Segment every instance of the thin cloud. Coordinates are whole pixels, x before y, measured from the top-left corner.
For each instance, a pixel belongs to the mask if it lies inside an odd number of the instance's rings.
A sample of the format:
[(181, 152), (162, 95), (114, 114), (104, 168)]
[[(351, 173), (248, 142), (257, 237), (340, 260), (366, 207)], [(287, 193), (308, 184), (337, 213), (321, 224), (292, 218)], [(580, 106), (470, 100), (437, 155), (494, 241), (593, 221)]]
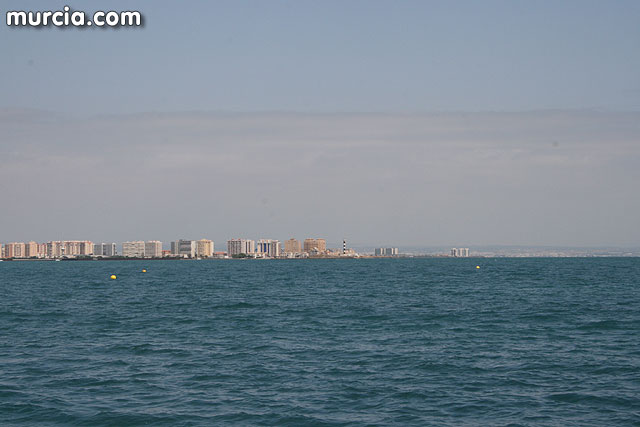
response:
[(640, 177), (640, 113), (613, 113), (586, 111), (559, 111), (512, 113), (383, 114), (213, 113), (143, 114), (81, 118), (39, 111), (0, 110), (0, 197), (18, 209), (7, 210), (1, 221), (3, 240), (43, 240), (65, 236), (117, 241), (133, 238), (172, 238), (207, 235), (221, 241), (236, 235), (270, 236), (282, 239), (292, 235), (320, 234), (339, 240), (344, 235), (360, 243), (394, 242), (398, 245), (445, 245), (452, 241), (479, 244), (633, 245), (640, 239), (634, 223), (640, 212), (640, 203), (635, 196)]

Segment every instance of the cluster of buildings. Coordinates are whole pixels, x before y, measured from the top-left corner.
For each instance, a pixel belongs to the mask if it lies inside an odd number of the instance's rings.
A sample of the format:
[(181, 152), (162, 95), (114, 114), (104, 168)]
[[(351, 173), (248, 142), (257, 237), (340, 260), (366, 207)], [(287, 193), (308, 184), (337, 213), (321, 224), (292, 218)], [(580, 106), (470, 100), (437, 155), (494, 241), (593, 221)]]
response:
[(194, 240), (186, 240), (180, 239), (180, 240), (171, 242), (171, 250), (164, 255), (169, 256), (185, 258), (210, 258), (214, 256), (214, 242), (208, 239)]
[[(114, 243), (96, 243), (85, 240), (50, 241), (46, 243), (30, 242), (13, 242), (0, 245), (0, 258), (9, 259), (53, 259), (76, 258), (181, 258), (193, 259), (214, 258), (286, 258), (361, 257), (353, 249), (347, 248), (346, 241), (343, 241), (342, 247), (337, 249), (328, 249), (325, 238), (307, 238), (303, 240), (291, 238), (283, 242), (273, 239), (262, 239), (256, 240), (241, 238), (234, 238), (227, 241), (226, 252), (215, 252), (214, 242), (208, 239), (192, 240), (182, 239), (170, 242), (169, 248), (165, 249), (161, 240), (123, 242), (119, 247)], [(401, 257), (398, 247), (379, 247), (367, 256), (386, 257)], [(449, 256), (458, 258), (470, 256), (469, 248), (451, 248)]]
[(208, 239), (192, 240), (185, 240), (181, 239), (176, 241), (171, 242), (171, 250), (163, 250), (163, 242), (157, 240), (149, 241), (130, 241), (122, 243), (122, 250), (120, 254), (117, 253), (115, 243), (101, 243), (94, 246), (99, 249), (92, 255), (107, 257), (119, 256), (127, 258), (161, 258), (165, 257), (182, 258), (210, 258), (214, 257), (214, 242)]
[(346, 241), (343, 241), (343, 247), (340, 249), (328, 249), (325, 238), (307, 238), (302, 241), (292, 238), (285, 241), (284, 248), (279, 240), (263, 239), (256, 241), (245, 239), (237, 238), (227, 241), (227, 256), (234, 257), (273, 258), (299, 258), (316, 257), (359, 256), (356, 252), (351, 249), (346, 248)]
[(90, 241), (51, 241), (47, 243), (27, 242), (14, 242), (0, 245), (0, 258), (15, 258), (19, 259), (26, 258), (53, 259), (87, 257), (111, 257), (144, 258), (179, 257), (190, 258), (209, 258), (214, 256), (214, 242), (206, 239), (199, 240), (179, 240), (171, 243), (171, 250), (163, 251), (163, 244), (159, 241), (130, 241), (122, 243), (120, 252), (118, 252), (116, 243), (94, 243)]
[(208, 239), (194, 240), (185, 240), (181, 239), (170, 243), (170, 250), (164, 250), (162, 241), (132, 241), (122, 242), (120, 253), (115, 243), (94, 243), (90, 241), (53, 241), (46, 243), (28, 242), (30, 243), (14, 242), (0, 245), (0, 258), (23, 259), (37, 258), (41, 259), (80, 258), (86, 257), (99, 258), (121, 257), (128, 258), (218, 258), (230, 257), (235, 258), (298, 258), (332, 256), (359, 256), (351, 249), (347, 249), (345, 240), (341, 249), (327, 249), (326, 239), (320, 238), (308, 238), (300, 241), (293, 238), (285, 241), (284, 248), (279, 240), (265, 239), (256, 240), (238, 239), (227, 240), (227, 252), (215, 252), (215, 246), (213, 241)]
[(4, 244), (1, 249), (2, 258), (59, 258), (67, 256), (75, 257), (94, 254), (94, 244), (89, 241), (51, 241), (47, 243), (39, 243), (31, 241), (27, 243), (21, 242), (15, 242)]

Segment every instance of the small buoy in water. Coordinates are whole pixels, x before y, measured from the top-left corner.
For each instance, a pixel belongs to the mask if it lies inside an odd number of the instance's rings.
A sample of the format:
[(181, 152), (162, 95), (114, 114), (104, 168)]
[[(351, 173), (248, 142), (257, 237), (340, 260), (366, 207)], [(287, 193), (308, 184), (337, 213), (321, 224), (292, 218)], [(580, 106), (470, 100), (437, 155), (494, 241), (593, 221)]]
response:
[(480, 269), (480, 268), (479, 264), (477, 267), (476, 265), (476, 269)]
[(112, 275), (109, 277), (113, 280), (116, 280), (117, 276), (116, 278), (116, 275)]
[(143, 269), (142, 272), (145, 273), (148, 271), (145, 269)]

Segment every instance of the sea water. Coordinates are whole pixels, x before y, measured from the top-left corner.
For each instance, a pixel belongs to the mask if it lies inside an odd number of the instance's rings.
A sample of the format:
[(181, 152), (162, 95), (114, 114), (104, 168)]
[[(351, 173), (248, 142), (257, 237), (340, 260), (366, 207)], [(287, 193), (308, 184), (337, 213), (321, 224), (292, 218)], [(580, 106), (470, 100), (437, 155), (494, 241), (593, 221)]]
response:
[(386, 425), (640, 425), (640, 258), (438, 259), (406, 259), (148, 261), (0, 262), (0, 425)]

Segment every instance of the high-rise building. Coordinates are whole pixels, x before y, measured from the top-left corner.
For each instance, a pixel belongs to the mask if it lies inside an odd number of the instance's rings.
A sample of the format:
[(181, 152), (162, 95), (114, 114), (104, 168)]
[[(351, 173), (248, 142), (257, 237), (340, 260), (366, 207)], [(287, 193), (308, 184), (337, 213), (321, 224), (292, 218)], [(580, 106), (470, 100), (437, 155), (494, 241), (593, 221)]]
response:
[(47, 244), (45, 243), (38, 243), (37, 251), (39, 255), (37, 256), (40, 257), (45, 258), (47, 255)]
[(85, 242), (81, 242), (81, 247), (80, 252), (81, 250), (81, 255), (92, 255), (93, 253), (93, 246), (94, 246), (93, 242), (87, 241), (83, 241)]
[(452, 248), (451, 251), (451, 256), (454, 257), (469, 257), (469, 248)]
[(18, 243), (17, 243), (15, 247), (16, 251), (16, 257), (21, 258), (25, 258), (26, 256), (26, 244), (22, 242)]
[(294, 254), (301, 253), (302, 251), (301, 242), (296, 239), (292, 238), (290, 239), (285, 241), (284, 248), (284, 252), (288, 254)]
[(266, 257), (274, 258), (280, 256), (281, 247), (279, 240), (265, 239), (261, 239), (256, 242), (256, 254)]
[(93, 243), (89, 241), (63, 241), (62, 243), (64, 255), (69, 256), (89, 255), (93, 254)]
[(63, 241), (62, 244), (63, 255), (71, 257), (73, 257), (80, 254), (81, 252), (81, 245), (79, 241)]
[(227, 241), (227, 252), (228, 256), (240, 255), (241, 254), (251, 255), (255, 253), (255, 241), (246, 239), (232, 239)]
[(122, 242), (122, 256), (127, 257), (141, 258), (145, 256), (145, 241), (131, 241), (129, 242)]
[(116, 245), (115, 243), (99, 243), (94, 245), (94, 256), (101, 256), (112, 257), (117, 254)]
[(58, 258), (62, 256), (64, 251), (63, 247), (62, 242), (58, 241), (51, 241), (47, 243), (46, 256), (49, 258)]
[(63, 241), (62, 243), (62, 247), (63, 255), (71, 257), (78, 255), (81, 251), (81, 246), (79, 241)]
[(145, 257), (150, 258), (161, 258), (162, 256), (162, 242), (158, 241), (147, 241), (145, 244)]
[(304, 240), (304, 251), (310, 254), (322, 254), (326, 252), (326, 240), (319, 238), (308, 238)]
[(214, 248), (214, 242), (210, 240), (205, 239), (201, 239), (196, 242), (196, 257), (208, 258), (213, 256)]
[(38, 249), (40, 253), (45, 252), (47, 258), (71, 257), (92, 255), (94, 252), (94, 244), (90, 241), (51, 241), (46, 244), (46, 251), (43, 243)]
[(32, 241), (25, 244), (25, 257), (31, 258), (34, 257), (41, 257), (42, 255), (39, 251), (39, 246), (37, 242)]
[(172, 255), (191, 258), (196, 258), (196, 242), (192, 240), (183, 240), (181, 239), (177, 241), (171, 242), (171, 251)]
[(5, 244), (5, 258), (26, 258), (26, 247), (25, 243), (19, 242), (14, 242)]
[(48, 243), (47, 244), (47, 256), (55, 258), (63, 256), (70, 257), (92, 255), (94, 243), (90, 241), (53, 241)]

